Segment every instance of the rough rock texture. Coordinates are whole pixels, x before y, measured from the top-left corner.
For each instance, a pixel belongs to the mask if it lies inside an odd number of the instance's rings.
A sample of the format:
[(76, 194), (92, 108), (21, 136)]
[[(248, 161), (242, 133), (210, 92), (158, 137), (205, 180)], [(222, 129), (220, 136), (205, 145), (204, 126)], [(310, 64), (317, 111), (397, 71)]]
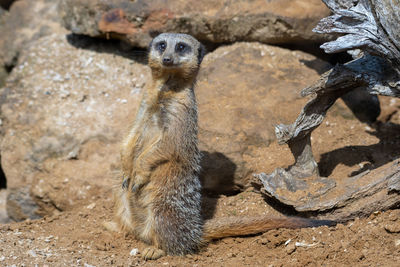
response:
[(7, 195), (7, 191), (4, 189), (0, 189), (0, 224), (10, 223), (10, 219), (7, 213), (6, 209)]
[(111, 53), (110, 47), (88, 46), (84, 49), (72, 46), (86, 46), (85, 40), (78, 42), (63, 34), (54, 34), (40, 39), (21, 54), (18, 65), (14, 69), (8, 80), (7, 86), (1, 91), (6, 103), (2, 107), (5, 135), (1, 146), (3, 168), (10, 188), (32, 183), (32, 194), (41, 200), (39, 203), (50, 203), (44, 209), (63, 210), (80, 200), (88, 197), (88, 193), (93, 187), (112, 184), (113, 171), (117, 168), (119, 152), (118, 143), (132, 118), (138, 102), (141, 89), (145, 83), (146, 67), (129, 59)]
[(22, 221), (28, 219), (39, 219), (42, 214), (36, 212), (40, 212), (39, 207), (33, 199), (30, 193), (30, 185), (23, 187), (15, 188), (8, 190), (6, 210), (7, 210), (7, 214), (10, 219), (14, 221)]
[(7, 13), (2, 16), (0, 11), (0, 28), (2, 36), (7, 38), (0, 38), (0, 70), (4, 65), (11, 68), (15, 64), (19, 54), (29, 43), (51, 33), (64, 31), (58, 22), (59, 20), (57, 9), (59, 0), (40, 0), (36, 1), (28, 0), (20, 0), (15, 2)]
[(249, 181), (256, 169), (250, 162), (260, 157), (266, 161), (269, 155), (259, 155), (258, 152), (268, 147), (274, 140), (274, 125), (281, 121), (289, 121), (294, 117), (290, 110), (301, 106), (305, 100), (300, 98), (296, 89), (298, 85), (313, 81), (317, 76), (317, 72), (306, 65), (319, 70), (326, 68), (327, 64), (307, 54), (254, 43), (239, 43), (231, 46), (221, 47), (206, 57), (199, 75), (197, 94), (200, 111), (199, 115), (200, 137), (200, 148), (209, 153), (211, 166), (205, 165), (205, 171), (213, 177), (205, 180), (211, 184), (207, 187), (213, 187), (224, 192), (229, 192), (232, 185), (238, 185), (242, 187)]
[[(3, 85), (8, 74), (4, 63), (4, 58), (3, 54), (6, 52), (2, 50), (0, 50), (0, 88)], [(8, 12), (7, 12), (3, 9), (0, 6), (0, 32), (4, 32), (6, 19)]]
[(311, 30), (320, 19), (329, 14), (329, 10), (318, 0), (278, 0), (266, 1), (262, 0), (246, 1), (218, 0), (220, 1), (209, 0), (200, 2), (193, 0), (187, 1), (171, 0), (167, 1), (159, 0), (140, 0), (136, 1), (120, 0), (113, 1), (97, 0), (84, 1), (76, 0), (63, 0), (60, 6), (60, 14), (63, 18), (65, 26), (74, 33), (88, 35), (122, 39), (135, 46), (145, 47), (156, 33), (170, 31), (188, 33), (205, 43), (230, 43), (238, 41), (255, 41), (272, 44), (280, 43), (288, 44), (315, 43), (327, 39), (322, 36), (314, 34)]
[[(133, 118), (143, 89), (149, 80), (149, 68), (143, 64), (144, 53), (118, 53), (112, 44), (97, 44), (86, 38), (53, 34), (33, 42), (21, 55), (18, 62), (1, 93), (4, 101), (1, 109), (5, 132), (1, 150), (2, 165), (9, 187), (17, 187), (32, 183), (32, 193), (42, 207), (49, 212), (67, 209), (83, 199), (90, 197), (92, 191), (99, 187), (109, 188), (118, 177), (119, 161), (119, 143)], [(247, 165), (246, 161), (259, 156), (252, 154), (260, 148), (266, 149), (273, 139), (273, 124), (279, 121), (290, 121), (294, 117), (285, 107), (286, 103), (299, 108), (304, 102), (297, 94), (295, 89), (303, 86), (317, 77), (317, 71), (306, 66), (307, 63), (318, 69), (325, 68), (326, 64), (307, 54), (258, 44), (243, 43), (221, 48), (206, 56), (198, 81), (197, 93), (200, 112), (200, 140), (203, 157), (205, 188), (215, 192), (230, 192), (245, 185), (255, 170), (253, 166)]]

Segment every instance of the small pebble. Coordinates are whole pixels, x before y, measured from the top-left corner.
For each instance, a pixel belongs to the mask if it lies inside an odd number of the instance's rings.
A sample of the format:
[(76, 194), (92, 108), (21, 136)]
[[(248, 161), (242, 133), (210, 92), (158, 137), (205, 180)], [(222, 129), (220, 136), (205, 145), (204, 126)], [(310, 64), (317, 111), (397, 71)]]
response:
[(136, 256), (138, 254), (138, 250), (139, 249), (135, 248), (131, 250), (130, 253), (131, 256)]
[(386, 224), (384, 227), (385, 230), (390, 233), (400, 233), (400, 222), (398, 223), (396, 223)]
[(92, 209), (96, 206), (96, 203), (91, 203), (91, 204), (86, 207), (86, 208), (91, 210)]
[(37, 255), (35, 251), (34, 250), (30, 250), (29, 249), (28, 254), (33, 257), (37, 257)]
[(288, 254), (290, 255), (291, 254), (296, 250), (296, 246), (295, 243), (292, 242), (288, 244), (285, 249), (287, 253)]

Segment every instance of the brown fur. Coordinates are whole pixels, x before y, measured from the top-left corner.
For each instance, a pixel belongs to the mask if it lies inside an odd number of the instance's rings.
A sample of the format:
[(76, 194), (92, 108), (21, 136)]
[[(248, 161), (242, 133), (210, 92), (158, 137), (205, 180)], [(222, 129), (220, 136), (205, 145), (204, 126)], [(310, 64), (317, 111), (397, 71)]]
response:
[[(197, 106), (194, 91), (195, 79), (204, 53), (202, 45), (193, 37), (183, 34), (161, 34), (152, 41), (149, 50), (149, 65), (152, 71), (153, 82), (144, 95), (133, 126), (123, 143), (121, 152), (123, 179), (116, 193), (115, 221), (104, 224), (109, 230), (130, 232), (143, 241), (151, 245), (143, 253), (144, 259), (155, 259), (167, 254), (181, 255), (196, 252), (201, 245), (210, 240), (223, 237), (253, 234), (280, 227), (288, 227), (292, 228), (313, 226), (316, 221), (294, 218), (273, 219), (264, 217), (252, 218), (239, 217), (210, 220), (203, 224), (200, 207), (201, 202), (199, 174), (200, 168), (200, 155), (197, 143)], [(185, 49), (181, 50), (179, 44), (185, 44)]]

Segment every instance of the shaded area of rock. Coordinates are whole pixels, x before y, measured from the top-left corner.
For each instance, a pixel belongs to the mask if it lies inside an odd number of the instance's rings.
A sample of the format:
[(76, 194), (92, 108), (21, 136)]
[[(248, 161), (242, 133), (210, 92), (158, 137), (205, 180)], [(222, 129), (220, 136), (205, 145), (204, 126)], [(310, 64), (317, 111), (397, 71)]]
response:
[(36, 203), (32, 198), (30, 192), (30, 186), (23, 187), (10, 189), (8, 191), (6, 207), (7, 213), (10, 219), (14, 221), (22, 221), (28, 219), (38, 219), (41, 217), (39, 213), (39, 207)]
[(7, 214), (6, 206), (7, 198), (7, 190), (3, 189), (0, 189), (0, 224), (5, 224), (10, 222), (11, 221), (8, 215)]
[(361, 88), (359, 88), (349, 92), (341, 97), (348, 107), (352, 110), (354, 114), (359, 120), (363, 122), (370, 123), (375, 122), (379, 115), (381, 110), (379, 100), (377, 96), (369, 94), (369, 93)]
[(4, 23), (0, 23), (1, 34), (7, 38), (0, 38), (0, 76), (1, 74), (1, 67), (10, 69), (17, 63), (16, 61), (21, 50), (28, 46), (30, 42), (38, 39), (43, 36), (56, 32), (62, 32), (63, 30), (58, 22), (59, 20), (57, 9), (59, 0), (42, 0), (36, 1), (24, 0), (20, 0), (15, 2), (7, 13), (2, 16), (0, 14), (0, 22), (2, 19)]
[(9, 9), (12, 4), (15, 0), (0, 0), (0, 7), (5, 9)]
[(99, 0), (84, 1), (72, 0), (63, 0), (60, 10), (60, 14), (66, 27), (74, 33), (87, 35), (95, 37), (102, 37), (123, 39), (134, 46), (145, 47), (156, 34), (162, 32), (179, 32), (191, 34), (201, 41), (207, 44), (220, 44), (241, 41), (254, 41), (271, 44), (316, 43), (326, 40), (323, 36), (315, 34), (310, 31), (320, 19), (329, 14), (329, 10), (318, 0), (307, 1), (299, 0), (247, 1), (243, 0), (237, 1), (224, 0), (214, 1), (210, 0), (199, 2), (194, 0), (188, 1), (172, 0), (166, 1), (156, 0), (146, 1), (142, 0), (136, 1), (119, 0), (110, 2)]

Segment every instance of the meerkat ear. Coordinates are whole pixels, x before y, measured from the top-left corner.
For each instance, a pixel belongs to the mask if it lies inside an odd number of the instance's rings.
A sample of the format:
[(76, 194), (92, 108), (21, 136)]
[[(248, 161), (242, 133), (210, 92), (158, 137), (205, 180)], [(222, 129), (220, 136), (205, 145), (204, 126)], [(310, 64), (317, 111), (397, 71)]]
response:
[(207, 52), (206, 49), (203, 44), (200, 44), (200, 45), (198, 49), (198, 64), (200, 65), (204, 57)]

